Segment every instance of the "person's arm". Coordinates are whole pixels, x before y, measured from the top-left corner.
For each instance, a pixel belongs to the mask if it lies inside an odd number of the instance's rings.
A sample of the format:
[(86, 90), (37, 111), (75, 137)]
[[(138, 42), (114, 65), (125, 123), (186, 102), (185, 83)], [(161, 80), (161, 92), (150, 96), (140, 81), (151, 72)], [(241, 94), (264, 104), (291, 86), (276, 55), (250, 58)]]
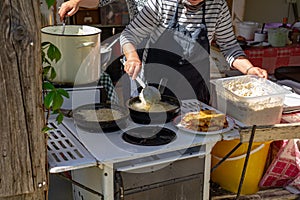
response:
[(237, 69), (244, 74), (247, 74), (256, 75), (260, 77), (267, 78), (268, 76), (267, 71), (259, 67), (255, 66), (247, 59), (245, 54), (238, 43), (235, 35), (233, 29), (232, 25), (231, 16), (226, 3), (224, 3), (221, 8), (220, 11), (217, 22), (216, 31), (216, 35), (217, 43), (230, 66), (233, 68)]
[(259, 67), (257, 67), (253, 66), (251, 62), (245, 57), (238, 57), (233, 61), (232, 66), (240, 71), (244, 74), (249, 75), (256, 75), (263, 78), (267, 78), (268, 76), (267, 71)]
[(161, 16), (162, 4), (161, 0), (149, 0), (144, 7), (122, 32), (120, 38), (120, 43), (124, 54), (126, 58), (124, 69), (126, 73), (134, 79), (136, 78), (139, 73), (141, 69), (141, 61), (138, 55), (137, 50), (141, 41), (152, 34), (154, 30), (159, 24), (159, 20)]
[(94, 8), (98, 6), (99, 4), (99, 0), (70, 0), (61, 4), (60, 8), (58, 13), (60, 17), (60, 20), (63, 21), (64, 17), (69, 16), (71, 16), (75, 14), (79, 9), (79, 7), (92, 8)]
[(126, 60), (125, 64), (124, 69), (127, 74), (132, 77), (133, 81), (136, 78), (139, 73), (141, 69), (141, 62), (137, 53), (135, 46), (131, 43), (127, 43), (122, 46), (122, 48), (123, 52), (126, 58)]

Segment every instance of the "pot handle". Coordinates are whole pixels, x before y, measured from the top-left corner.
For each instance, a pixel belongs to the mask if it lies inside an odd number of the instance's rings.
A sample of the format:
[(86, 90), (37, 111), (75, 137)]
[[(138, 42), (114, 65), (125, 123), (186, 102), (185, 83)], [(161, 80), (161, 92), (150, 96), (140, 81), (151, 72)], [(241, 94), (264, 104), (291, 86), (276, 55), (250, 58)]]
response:
[(84, 42), (82, 43), (78, 46), (76, 47), (79, 48), (85, 47), (94, 46), (95, 42)]
[(165, 78), (161, 78), (158, 88), (159, 91), (162, 96), (165, 89), (168, 79), (164, 77)]

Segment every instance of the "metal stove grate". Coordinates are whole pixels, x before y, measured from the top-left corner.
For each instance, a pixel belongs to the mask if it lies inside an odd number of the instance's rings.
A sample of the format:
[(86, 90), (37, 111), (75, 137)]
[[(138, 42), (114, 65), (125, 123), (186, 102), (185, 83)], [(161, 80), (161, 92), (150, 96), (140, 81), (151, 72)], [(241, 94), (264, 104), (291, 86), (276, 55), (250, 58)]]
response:
[(49, 131), (48, 135), (49, 135), (47, 143), (48, 156), (49, 172), (52, 173), (58, 173), (71, 170), (83, 168), (87, 167), (96, 166), (97, 162), (96, 160), (86, 149), (73, 135), (71, 132), (62, 125), (57, 126), (55, 123), (51, 122), (50, 125), (53, 129)]

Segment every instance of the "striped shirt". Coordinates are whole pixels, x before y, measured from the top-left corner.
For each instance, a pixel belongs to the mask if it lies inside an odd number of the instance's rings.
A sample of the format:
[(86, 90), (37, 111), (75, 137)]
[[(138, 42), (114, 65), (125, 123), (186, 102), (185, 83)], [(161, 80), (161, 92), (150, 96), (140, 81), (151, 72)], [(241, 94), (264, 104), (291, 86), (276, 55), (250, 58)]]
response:
[[(126, 0), (127, 8), (129, 15), (130, 20), (132, 20), (139, 12), (144, 6), (147, 1), (148, 0)], [(99, 5), (99, 7), (102, 7), (107, 5), (116, 1), (117, 0), (100, 0)]]
[[(144, 7), (124, 30), (120, 37), (121, 46), (129, 42), (136, 46), (145, 38), (150, 37), (150, 42), (155, 42), (165, 29), (175, 13), (177, 0), (148, 0)], [(208, 31), (208, 37), (210, 42), (214, 39), (228, 62), (232, 67), (232, 63), (238, 56), (246, 56), (237, 42), (236, 37), (233, 30), (230, 13), (225, 0), (205, 0), (206, 4), (205, 9), (205, 20)], [(189, 11), (180, 3), (178, 10), (178, 23), (186, 27), (186, 29), (192, 32), (199, 26), (202, 21), (202, 8), (196, 11)]]

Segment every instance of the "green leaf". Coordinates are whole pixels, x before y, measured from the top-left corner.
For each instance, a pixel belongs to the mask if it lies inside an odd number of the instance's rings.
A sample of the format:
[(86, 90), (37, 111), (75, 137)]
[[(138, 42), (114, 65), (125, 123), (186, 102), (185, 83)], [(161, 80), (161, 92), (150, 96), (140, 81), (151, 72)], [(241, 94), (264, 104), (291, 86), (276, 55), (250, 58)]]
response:
[(50, 109), (54, 102), (53, 103), (56, 94), (55, 91), (51, 91), (45, 96), (44, 100), (44, 104), (46, 108), (46, 109)]
[(61, 58), (61, 53), (57, 47), (55, 45), (51, 44), (50, 45), (48, 49), (47, 54), (48, 58), (52, 61), (58, 62)]
[(54, 129), (47, 126), (46, 126), (42, 128), (42, 132), (44, 133), (48, 133), (47, 132)]
[(60, 124), (62, 123), (64, 117), (62, 113), (59, 113), (56, 118), (57, 123)]
[(50, 65), (43, 67), (43, 76), (46, 76), (49, 72), (52, 66), (48, 66)]
[(60, 109), (61, 105), (62, 107), (63, 101), (63, 97), (56, 92), (53, 99), (52, 109), (55, 110)]
[(43, 89), (50, 90), (54, 90), (55, 88), (53, 84), (49, 82), (44, 82), (43, 85)]
[(67, 98), (69, 98), (69, 94), (66, 90), (62, 89), (57, 89), (57, 93)]
[(52, 113), (53, 114), (59, 114), (60, 112), (60, 110), (58, 108), (57, 110), (53, 110)]
[(43, 47), (46, 48), (44, 47), (51, 44), (52, 43), (45, 41), (47, 42), (43, 42), (41, 43), (42, 49)]
[[(63, 117), (64, 117), (60, 110), (61, 107), (63, 103), (64, 99), (63, 97), (69, 98), (69, 94), (63, 89), (56, 89), (54, 85), (49, 82), (46, 81), (47, 79), (52, 80), (57, 76), (55, 69), (52, 65), (52, 61), (53, 62), (57, 63), (61, 58), (61, 53), (57, 47), (53, 44), (50, 42), (42, 42), (41, 47), (42, 45), (41, 51), (42, 49), (41, 57), (42, 55), (43, 72), (43, 76), (44, 80), (43, 85), (43, 89), (46, 89), (48, 93), (44, 96), (44, 106), (48, 111), (48, 113), (50, 109), (52, 110), (52, 114), (57, 114), (56, 120), (58, 124), (62, 123)], [(55, 0), (46, 0), (49, 9), (55, 2)], [(54, 128), (44, 127), (42, 132), (47, 132)]]
[(55, 1), (56, 0), (46, 0), (47, 6), (48, 4), (48, 9), (52, 6), (54, 5)]
[(56, 72), (54, 68), (52, 66), (51, 68), (50, 75), (49, 79), (52, 80), (56, 77)]

